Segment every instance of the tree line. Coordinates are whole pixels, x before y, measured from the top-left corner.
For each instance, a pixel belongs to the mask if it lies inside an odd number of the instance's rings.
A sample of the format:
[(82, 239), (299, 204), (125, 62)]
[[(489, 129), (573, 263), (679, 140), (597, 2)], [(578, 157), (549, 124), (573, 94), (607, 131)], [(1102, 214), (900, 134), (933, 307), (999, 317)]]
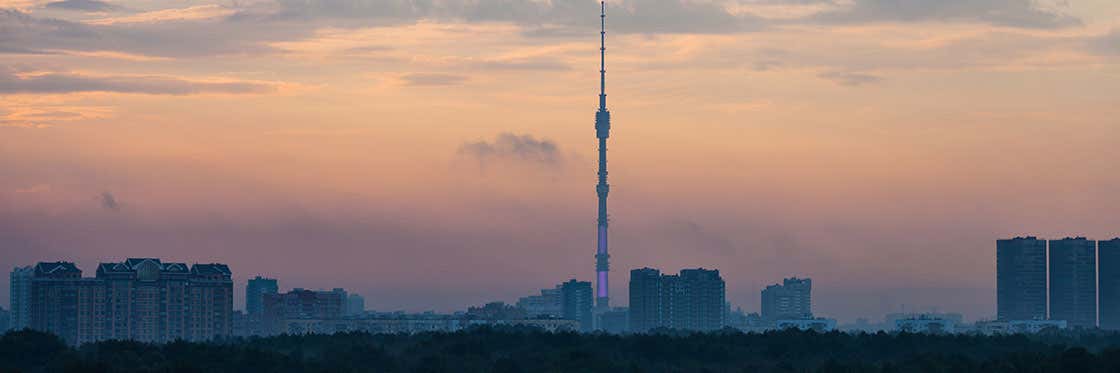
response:
[(1060, 332), (1031, 335), (936, 335), (901, 333), (852, 334), (836, 332), (821, 333), (790, 330), (751, 335), (730, 330), (710, 333), (694, 333), (666, 330), (648, 334), (622, 335), (566, 333), (550, 333), (526, 327), (480, 327), (457, 332), (438, 332), (409, 335), (393, 334), (343, 333), (331, 335), (290, 335), (226, 339), (203, 343), (181, 342), (154, 344), (131, 341), (105, 341), (72, 347), (54, 335), (29, 330), (9, 332), (0, 337), (0, 372), (492, 372), (1120, 372), (1120, 334), (1100, 332)]

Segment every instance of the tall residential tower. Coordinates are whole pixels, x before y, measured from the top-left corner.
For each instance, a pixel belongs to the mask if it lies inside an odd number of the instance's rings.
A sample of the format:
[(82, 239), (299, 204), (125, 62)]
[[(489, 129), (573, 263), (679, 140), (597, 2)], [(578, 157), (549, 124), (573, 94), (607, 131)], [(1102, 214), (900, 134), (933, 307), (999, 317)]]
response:
[(1050, 320), (1066, 320), (1068, 327), (1095, 328), (1097, 319), (1097, 280), (1096, 241), (1080, 237), (1049, 241), (1049, 304)]
[(609, 285), (608, 280), (609, 268), (607, 199), (609, 191), (609, 185), (607, 181), (607, 141), (610, 129), (610, 114), (606, 106), (605, 81), (605, 1), (601, 1), (601, 55), (599, 108), (596, 114), (595, 127), (598, 140), (599, 161), (598, 182), (596, 189), (598, 197), (598, 240), (596, 258), (596, 270), (597, 274), (596, 291), (596, 307), (600, 310), (609, 310)]
[(1018, 237), (1011, 239), (1002, 239), (997, 241), (997, 316), (999, 320), (1007, 321), (1016, 320), (1045, 320), (1047, 313), (1047, 252), (1046, 241), (1031, 237)]
[(1099, 272), (1098, 276), (1099, 308), (1099, 325), (1101, 329), (1112, 330), (1120, 330), (1120, 237), (1109, 240), (1102, 240), (1098, 242), (1098, 256)]

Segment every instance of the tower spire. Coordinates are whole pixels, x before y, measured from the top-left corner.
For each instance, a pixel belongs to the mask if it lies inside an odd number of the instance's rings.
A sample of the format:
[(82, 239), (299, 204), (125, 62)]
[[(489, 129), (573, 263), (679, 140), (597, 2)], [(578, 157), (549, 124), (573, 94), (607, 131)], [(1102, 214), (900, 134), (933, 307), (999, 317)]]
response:
[(600, 95), (599, 110), (606, 111), (605, 77), (605, 0), (601, 0), (601, 42), (600, 53), (601, 57), (600, 72)]
[(595, 119), (596, 136), (598, 140), (599, 161), (598, 182), (596, 189), (598, 200), (598, 218), (596, 262), (596, 307), (600, 310), (609, 310), (609, 279), (608, 226), (607, 199), (609, 192), (609, 185), (607, 181), (607, 142), (610, 130), (610, 114), (606, 106), (605, 79), (605, 0), (601, 0), (601, 38), (600, 55), (601, 59), (600, 72), (600, 83), (599, 106)]

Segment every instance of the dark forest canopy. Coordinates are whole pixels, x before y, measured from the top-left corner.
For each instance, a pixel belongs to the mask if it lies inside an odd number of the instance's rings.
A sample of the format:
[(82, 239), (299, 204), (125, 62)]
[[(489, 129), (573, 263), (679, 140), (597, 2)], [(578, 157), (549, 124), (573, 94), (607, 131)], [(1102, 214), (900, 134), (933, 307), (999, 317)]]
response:
[(53, 335), (30, 331), (10, 332), (0, 337), (0, 372), (464, 372), (1113, 372), (1120, 371), (1120, 333), (1061, 333), (1001, 336), (894, 334), (857, 334), (786, 331), (749, 335), (733, 331), (702, 334), (672, 332), (644, 335), (549, 333), (531, 329), (486, 327), (451, 333), (426, 333), (414, 335), (377, 335), (361, 333), (240, 338), (204, 343), (147, 344), (129, 341), (106, 341), (72, 348)]

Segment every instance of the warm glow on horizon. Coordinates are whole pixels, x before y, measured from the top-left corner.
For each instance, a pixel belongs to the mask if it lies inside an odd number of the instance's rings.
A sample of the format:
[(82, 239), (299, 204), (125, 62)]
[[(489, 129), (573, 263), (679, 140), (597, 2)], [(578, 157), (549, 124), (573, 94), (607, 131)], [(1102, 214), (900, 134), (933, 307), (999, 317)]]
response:
[[(259, 274), (280, 277), (280, 288), (346, 288), (365, 295), (370, 309), (447, 310), (492, 300), (510, 301), (571, 277), (592, 282), (596, 234), (594, 115), (598, 91), (598, 1), (511, 0), (415, 2), (407, 0), (211, 1), (0, 1), (0, 266), (8, 268), (40, 261), (73, 260), (89, 275), (99, 263), (137, 256), (229, 264), (238, 282)], [(962, 311), (969, 319), (994, 316), (995, 240), (1016, 235), (1119, 237), (1120, 177), (1120, 3), (1112, 1), (937, 1), (793, 0), (681, 1), (608, 1), (607, 89), (612, 125), (610, 143), (612, 303), (625, 306), (628, 270), (648, 266), (668, 272), (697, 267), (720, 269), (731, 305), (757, 311), (761, 288), (791, 275), (813, 278), (815, 309), (844, 321), (906, 309)], [(510, 145), (504, 133), (535, 141)]]

